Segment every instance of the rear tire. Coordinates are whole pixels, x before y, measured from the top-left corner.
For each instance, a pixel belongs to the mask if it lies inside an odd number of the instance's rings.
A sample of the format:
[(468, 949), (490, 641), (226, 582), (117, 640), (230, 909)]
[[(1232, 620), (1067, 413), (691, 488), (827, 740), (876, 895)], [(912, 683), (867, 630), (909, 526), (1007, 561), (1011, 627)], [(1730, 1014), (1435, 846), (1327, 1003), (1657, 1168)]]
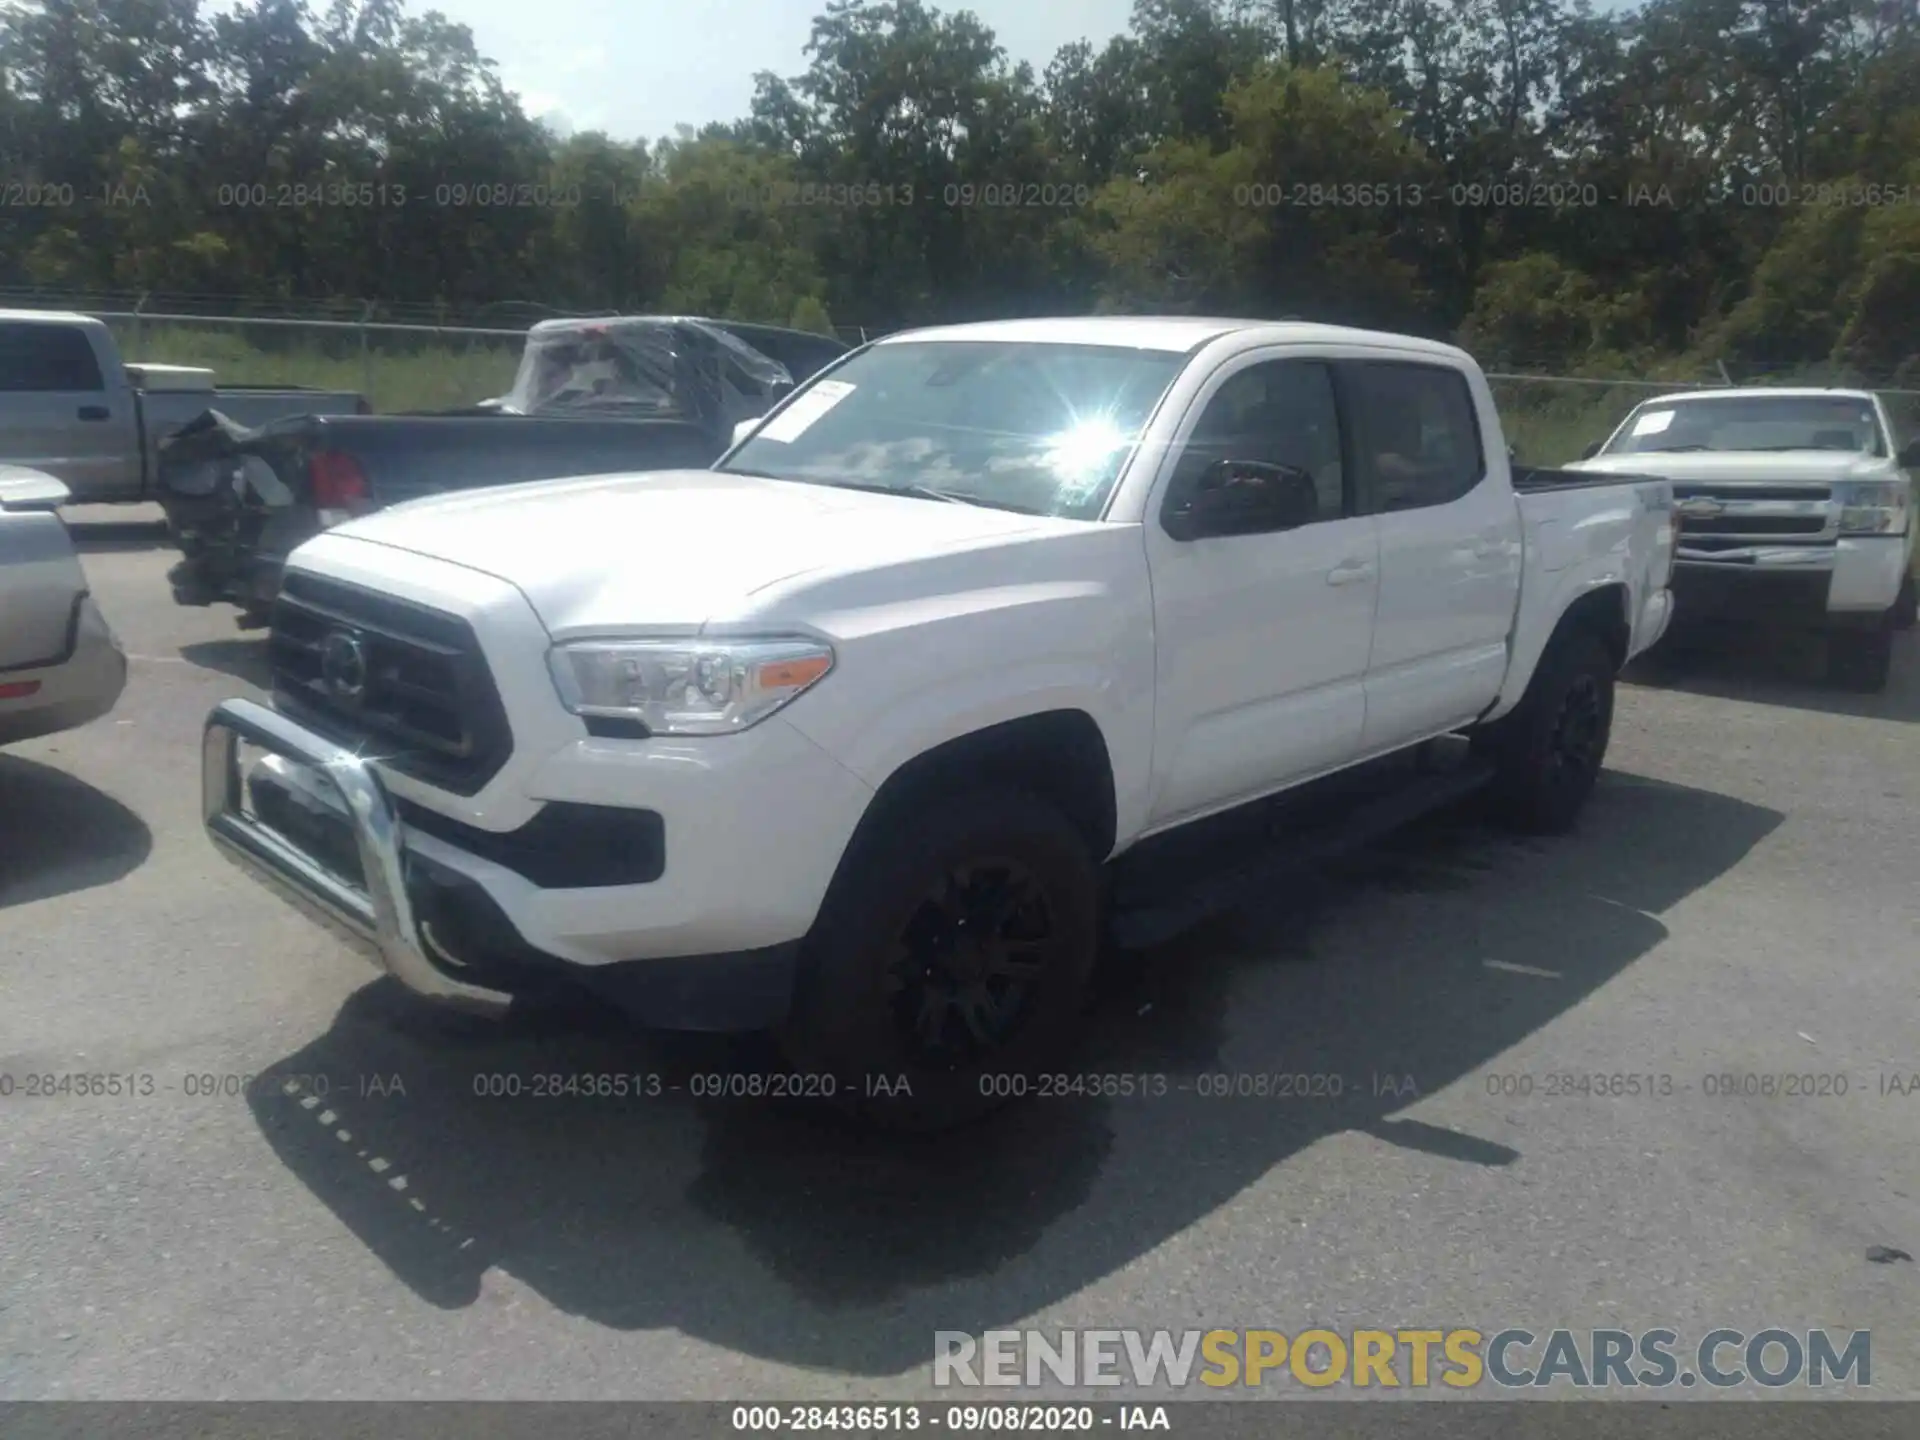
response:
[(1559, 833), (1570, 829), (1595, 784), (1609, 741), (1614, 705), (1615, 667), (1612, 653), (1601, 639), (1588, 629), (1575, 629), (1558, 636), (1543, 655), (1521, 704), (1509, 715), (1474, 736), (1474, 750), (1497, 766), (1490, 797), (1501, 820), (1529, 833)]
[(1887, 687), (1891, 667), (1893, 628), (1890, 615), (1887, 622), (1868, 629), (1831, 631), (1828, 636), (1827, 674), (1830, 682), (1838, 688), (1859, 693), (1879, 693)]
[(794, 1010), (778, 1038), (788, 1062), (808, 1077), (831, 1077), (835, 1100), (870, 1123), (893, 1129), (938, 1130), (982, 1115), (1031, 1090), (1031, 1076), (1061, 1061), (1070, 1048), (1101, 939), (1100, 873), (1083, 837), (1058, 809), (1026, 791), (994, 788), (932, 799), (857, 837), (831, 887), (808, 941)]

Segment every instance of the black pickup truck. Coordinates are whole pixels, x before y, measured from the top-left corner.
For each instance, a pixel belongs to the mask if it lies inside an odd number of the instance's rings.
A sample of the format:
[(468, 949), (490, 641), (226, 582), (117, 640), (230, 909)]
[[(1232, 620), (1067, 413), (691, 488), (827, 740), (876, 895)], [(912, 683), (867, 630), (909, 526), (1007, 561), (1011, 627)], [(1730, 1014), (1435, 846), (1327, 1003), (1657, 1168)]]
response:
[(848, 351), (830, 337), (767, 326), (685, 317), (611, 317), (542, 322), (531, 329), (509, 394), (460, 411), (386, 415), (304, 415), (249, 429), (209, 411), (165, 442), (161, 449), (159, 497), (183, 559), (168, 574), (180, 605), (237, 604), (242, 629), (267, 624), (285, 558), (294, 547), (331, 525), (398, 503), (453, 490), (593, 474), (707, 466), (728, 448), (736, 424), (764, 413), (795, 385)]

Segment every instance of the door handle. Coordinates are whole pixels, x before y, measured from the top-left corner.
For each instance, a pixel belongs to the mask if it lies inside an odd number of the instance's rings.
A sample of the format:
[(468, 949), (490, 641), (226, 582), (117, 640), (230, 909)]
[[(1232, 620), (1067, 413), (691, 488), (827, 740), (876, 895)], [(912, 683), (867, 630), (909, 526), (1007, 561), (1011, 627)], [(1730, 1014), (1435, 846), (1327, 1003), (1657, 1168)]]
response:
[(81, 421), (106, 421), (111, 417), (108, 407), (96, 405), (83, 405), (78, 408), (77, 415)]
[(1327, 573), (1327, 584), (1334, 586), (1342, 586), (1361, 582), (1371, 579), (1375, 573), (1375, 565), (1369, 561), (1350, 560), (1340, 564)]

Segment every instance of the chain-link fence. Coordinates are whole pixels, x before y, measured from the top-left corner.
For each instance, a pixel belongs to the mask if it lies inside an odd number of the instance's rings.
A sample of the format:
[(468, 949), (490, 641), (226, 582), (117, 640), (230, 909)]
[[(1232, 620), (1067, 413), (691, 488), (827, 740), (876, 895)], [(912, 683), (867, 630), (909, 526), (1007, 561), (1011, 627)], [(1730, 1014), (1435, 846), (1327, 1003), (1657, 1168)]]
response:
[[(97, 292), (82, 294), (0, 290), (0, 308), (62, 309), (97, 315), (111, 324), (124, 354), (131, 360), (210, 366), (222, 383), (306, 385), (358, 391), (381, 413), (462, 407), (508, 390), (527, 327), (571, 313), (521, 301), (462, 306), (377, 304), (363, 301), (309, 302), (279, 306), (232, 297)], [(1496, 372), (1488, 376), (1518, 458), (1529, 465), (1562, 465), (1608, 434), (1634, 405), (1654, 394), (1737, 383), (1724, 368), (1714, 375), (1674, 380), (1603, 378)], [(1860, 384), (1808, 365), (1737, 377), (1747, 384)], [(1920, 390), (1882, 390), (1903, 439), (1920, 438)], [(886, 331), (836, 326), (841, 340), (855, 345)]]
[[(276, 303), (230, 296), (96, 291), (82, 293), (0, 288), (0, 308), (70, 310), (107, 319), (128, 359), (214, 367), (217, 376), (230, 383), (312, 385), (361, 391), (380, 412), (463, 406), (508, 389), (526, 330), (541, 320), (599, 315), (607, 311), (573, 311), (518, 300), (469, 304), (396, 304), (349, 299)], [(860, 326), (837, 326), (836, 335), (846, 344), (861, 344), (870, 334)]]

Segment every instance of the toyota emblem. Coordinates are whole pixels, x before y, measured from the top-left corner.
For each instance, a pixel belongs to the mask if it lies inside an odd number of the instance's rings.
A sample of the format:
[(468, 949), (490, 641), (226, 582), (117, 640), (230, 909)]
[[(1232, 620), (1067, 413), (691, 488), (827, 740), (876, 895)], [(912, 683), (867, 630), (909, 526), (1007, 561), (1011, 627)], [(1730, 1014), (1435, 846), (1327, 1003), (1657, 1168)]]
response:
[(361, 638), (351, 631), (336, 630), (326, 636), (321, 649), (321, 676), (329, 692), (343, 701), (357, 702), (363, 697), (368, 676), (366, 655)]

